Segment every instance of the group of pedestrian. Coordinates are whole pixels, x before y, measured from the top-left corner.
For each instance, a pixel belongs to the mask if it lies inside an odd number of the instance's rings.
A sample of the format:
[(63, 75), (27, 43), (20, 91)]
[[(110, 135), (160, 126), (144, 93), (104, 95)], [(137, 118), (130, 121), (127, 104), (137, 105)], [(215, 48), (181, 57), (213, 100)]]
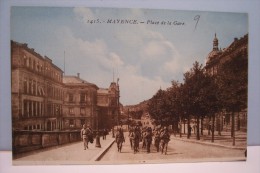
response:
[[(141, 128), (138, 126), (134, 126), (129, 129), (129, 137), (131, 149), (132, 149), (134, 153), (140, 152), (139, 151), (139, 145), (142, 141), (142, 149), (145, 149), (147, 153), (151, 153), (151, 147), (153, 139), (154, 139), (154, 145), (156, 149), (157, 152), (161, 151), (162, 154), (167, 153), (167, 149), (168, 143), (170, 140), (170, 134), (167, 127), (158, 127), (153, 129), (150, 127), (145, 127)], [(89, 126), (83, 125), (83, 127), (81, 131), (81, 137), (83, 141), (85, 151), (88, 147), (88, 142), (93, 143), (93, 132), (91, 128)], [(115, 141), (117, 145), (117, 149), (119, 153), (120, 151), (121, 153), (123, 144), (125, 141), (124, 133), (122, 128), (118, 128), (115, 137)], [(105, 128), (102, 132), (103, 140), (105, 140), (108, 133), (108, 132)]]
[(154, 144), (156, 148), (157, 152), (161, 151), (161, 154), (167, 154), (168, 143), (170, 140), (170, 134), (167, 127), (162, 127), (164, 128), (157, 128), (155, 129), (153, 134), (154, 136)]
[(159, 152), (160, 149), (161, 153), (167, 153), (167, 149), (168, 143), (170, 140), (170, 134), (167, 128), (168, 127), (160, 128), (155, 128), (153, 131), (151, 127), (145, 127), (141, 129), (139, 126), (136, 126), (129, 129), (129, 137), (131, 148), (134, 152), (135, 153), (139, 152), (139, 143), (142, 142), (142, 148), (146, 150), (147, 153), (149, 153), (152, 151), (150, 150), (152, 143), (154, 137), (154, 146), (156, 147), (156, 151)]
[[(88, 143), (93, 143), (94, 139), (94, 135), (93, 131), (89, 125), (86, 126), (85, 123), (82, 127), (80, 134), (81, 138), (83, 142), (84, 150), (88, 149)], [(107, 129), (103, 129), (101, 132), (101, 134), (103, 138), (103, 140), (106, 140), (106, 136), (108, 135), (108, 131)]]

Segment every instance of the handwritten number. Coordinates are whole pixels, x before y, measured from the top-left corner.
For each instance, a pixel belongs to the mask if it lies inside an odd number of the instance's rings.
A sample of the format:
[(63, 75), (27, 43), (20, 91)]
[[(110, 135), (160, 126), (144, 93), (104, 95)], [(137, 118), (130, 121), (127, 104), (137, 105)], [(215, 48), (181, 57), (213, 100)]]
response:
[(200, 15), (196, 15), (194, 18), (194, 19), (196, 22), (194, 30), (196, 30), (197, 26), (198, 23), (200, 19)]

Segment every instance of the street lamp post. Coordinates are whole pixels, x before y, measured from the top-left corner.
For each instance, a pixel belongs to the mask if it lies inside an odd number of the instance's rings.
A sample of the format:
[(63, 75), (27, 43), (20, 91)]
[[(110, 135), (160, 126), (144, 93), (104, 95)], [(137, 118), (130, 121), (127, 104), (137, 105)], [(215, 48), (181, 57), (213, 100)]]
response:
[[(114, 117), (112, 123), (113, 123), (112, 126), (112, 138), (115, 138), (114, 129), (114, 123), (115, 125), (114, 120), (115, 122)], [(113, 114), (113, 116), (114, 116), (114, 115)]]
[(128, 129), (129, 131), (129, 107), (128, 109), (128, 116), (127, 121)]
[(100, 140), (99, 131), (99, 112), (98, 108), (96, 109), (97, 113), (97, 123), (96, 121), (97, 125), (96, 123), (97, 128), (96, 137), (96, 143), (95, 147), (100, 148), (101, 148)]

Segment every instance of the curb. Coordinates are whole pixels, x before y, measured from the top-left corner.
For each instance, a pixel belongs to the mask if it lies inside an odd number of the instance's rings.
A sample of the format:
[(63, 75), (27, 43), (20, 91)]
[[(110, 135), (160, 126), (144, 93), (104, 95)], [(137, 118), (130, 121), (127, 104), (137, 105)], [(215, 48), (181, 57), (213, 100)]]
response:
[(90, 160), (94, 162), (94, 161), (98, 161), (101, 160), (101, 159), (104, 155), (111, 147), (114, 143), (115, 141), (116, 140), (112, 140), (109, 144), (104, 147), (104, 149), (103, 149), (93, 158)]
[(229, 146), (215, 143), (205, 142), (190, 140), (179, 138), (174, 137), (173, 139), (175, 139), (181, 141), (193, 143), (197, 143), (198, 144), (212, 146), (225, 148), (232, 149), (242, 150), (246, 150), (247, 147), (243, 147)]

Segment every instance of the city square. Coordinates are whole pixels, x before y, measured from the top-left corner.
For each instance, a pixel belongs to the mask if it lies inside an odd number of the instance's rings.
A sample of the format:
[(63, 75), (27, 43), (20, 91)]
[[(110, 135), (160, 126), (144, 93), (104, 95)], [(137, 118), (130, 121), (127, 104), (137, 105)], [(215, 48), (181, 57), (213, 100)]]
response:
[[(188, 11), (166, 11), (142, 9), (103, 9), (102, 14), (99, 8), (68, 8), (12, 7), (11, 54), (12, 76), (12, 131), (13, 163), (17, 165), (28, 164), (119, 164), (220, 161), (245, 161), (247, 156), (247, 131), (248, 45), (247, 14), (241, 13), (236, 14)], [(16, 28), (30, 26), (43, 32), (38, 33), (30, 32), (40, 37), (37, 41), (26, 29), (22, 35)], [(37, 17), (44, 18), (41, 25), (54, 32), (49, 35), (35, 25)], [(217, 24), (223, 17), (227, 18), (232, 22)], [(36, 14), (35, 18), (27, 19), (27, 13)], [(25, 24), (19, 20), (20, 15), (24, 17)], [(160, 16), (159, 20), (152, 20), (153, 16)], [(236, 31), (233, 24), (240, 26)], [(45, 38), (48, 44), (42, 44)], [(213, 27), (218, 28), (218, 32), (214, 31)], [(223, 26), (226, 30), (219, 32)], [(47, 21), (54, 22), (50, 26)], [(53, 15), (53, 21), (48, 19)], [(121, 13), (122, 17), (116, 15)], [(141, 33), (139, 37), (135, 36)]]

